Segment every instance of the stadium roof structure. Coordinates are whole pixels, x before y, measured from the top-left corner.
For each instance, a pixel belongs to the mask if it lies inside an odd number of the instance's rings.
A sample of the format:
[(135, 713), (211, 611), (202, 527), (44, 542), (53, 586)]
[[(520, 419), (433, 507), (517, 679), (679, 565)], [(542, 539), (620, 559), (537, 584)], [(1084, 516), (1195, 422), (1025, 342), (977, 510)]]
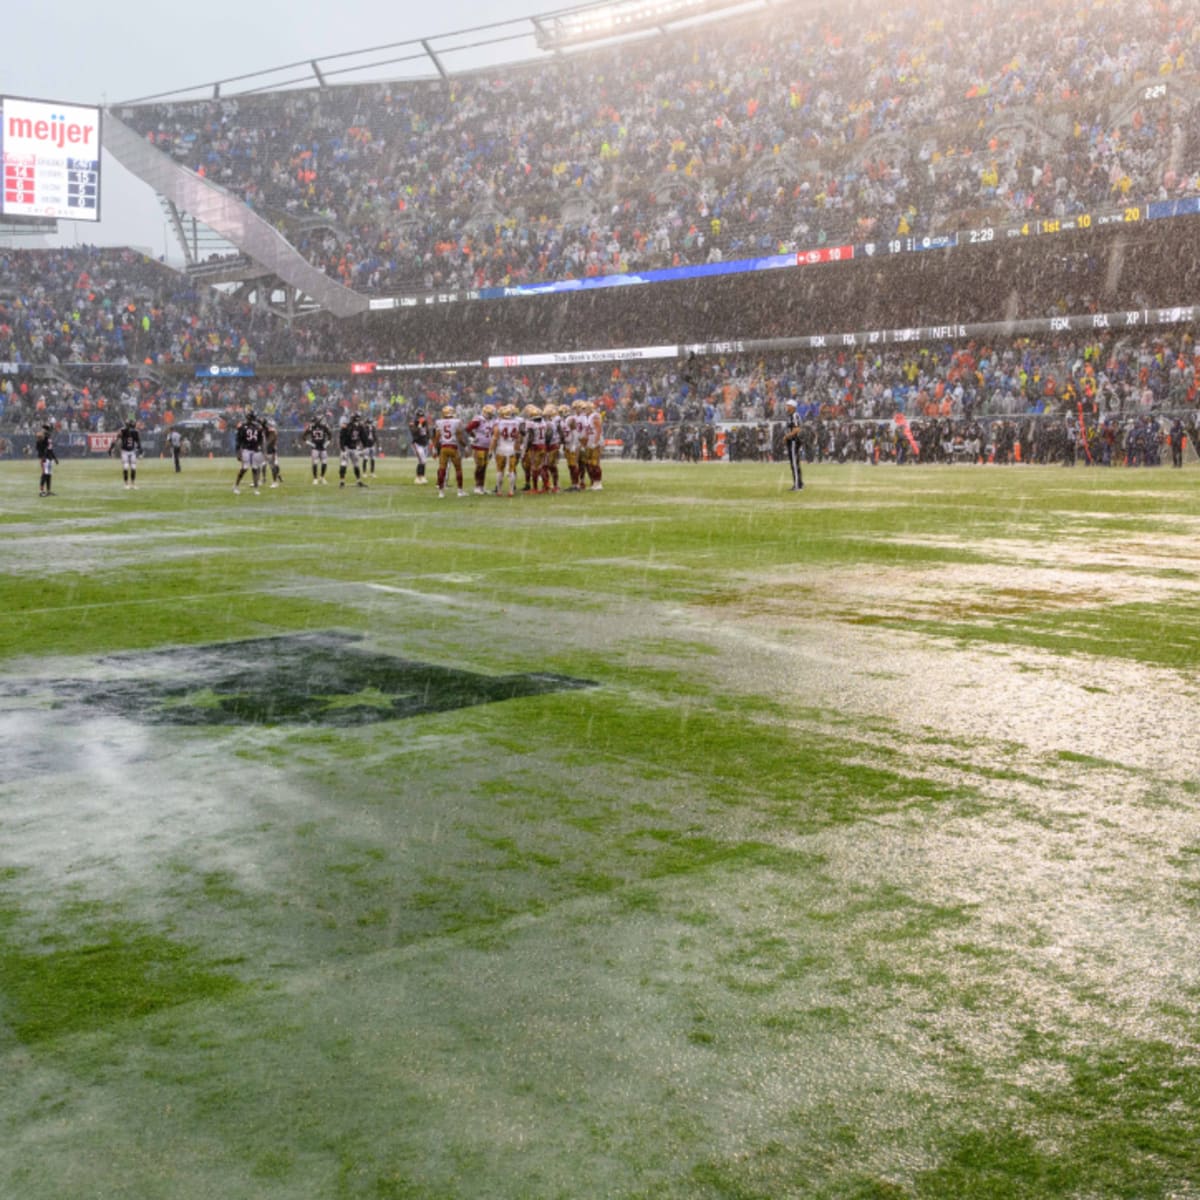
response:
[(707, 20), (733, 11), (748, 12), (769, 10), (779, 0), (607, 0), (469, 27), (436, 35), (374, 45), (362, 49), (321, 56), (163, 92), (123, 100), (111, 106), (117, 109), (152, 103), (227, 98), (293, 89), (399, 80), (446, 79), (498, 65), (517, 66), (544, 61), (567, 50), (633, 37), (666, 33), (670, 27)]

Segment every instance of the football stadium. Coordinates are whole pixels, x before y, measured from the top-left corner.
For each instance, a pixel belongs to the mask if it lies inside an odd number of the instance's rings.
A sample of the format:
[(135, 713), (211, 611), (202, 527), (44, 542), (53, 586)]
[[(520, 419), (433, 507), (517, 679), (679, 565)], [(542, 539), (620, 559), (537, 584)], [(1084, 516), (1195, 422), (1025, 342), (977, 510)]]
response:
[[(612, 0), (316, 57), (239, 75), (194, 59), (175, 90), (125, 99), (0, 97), (0, 522), (0, 738), (0, 1197), (19, 1199), (560, 1200), (1197, 1200), (1200, 1196), (1200, 344), (1200, 9), (1186, 0), (817, 6), (802, 0)], [(102, 175), (113, 161), (157, 198), (169, 246), (94, 245), (86, 232), (116, 200)]]

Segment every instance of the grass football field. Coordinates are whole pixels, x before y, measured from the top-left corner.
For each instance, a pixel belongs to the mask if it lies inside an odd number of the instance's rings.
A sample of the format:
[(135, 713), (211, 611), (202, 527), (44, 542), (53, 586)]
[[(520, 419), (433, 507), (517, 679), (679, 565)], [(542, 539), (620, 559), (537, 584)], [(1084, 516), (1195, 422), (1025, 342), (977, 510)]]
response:
[(233, 496), (231, 462), (147, 460), (129, 492), (112, 461), (63, 463), (51, 499), (37, 498), (35, 464), (0, 464), (0, 1197), (7, 1199), (592, 1200), (1200, 1198), (1200, 470), (816, 466), (792, 495), (785, 465), (607, 465), (604, 491), (506, 500), (413, 487), (411, 461), (385, 460), (370, 489), (310, 486), (306, 462), (287, 462), (282, 488)]

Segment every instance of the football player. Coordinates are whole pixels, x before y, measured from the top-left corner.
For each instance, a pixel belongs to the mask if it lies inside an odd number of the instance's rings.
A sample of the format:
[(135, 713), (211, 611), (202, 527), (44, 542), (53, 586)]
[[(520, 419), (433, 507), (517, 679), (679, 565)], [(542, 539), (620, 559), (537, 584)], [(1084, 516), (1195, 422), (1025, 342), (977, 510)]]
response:
[(305, 428), (302, 435), (304, 444), (310, 447), (312, 467), (312, 485), (327, 485), (326, 473), (328, 460), (328, 448), (332, 438), (332, 431), (328, 423), (318, 415)]
[(550, 404), (543, 407), (543, 415), (546, 433), (545, 450), (542, 471), (543, 487), (545, 491), (559, 493), (559, 472), (558, 465), (563, 439), (563, 432), (560, 414), (566, 410)]
[(441, 411), (441, 416), (434, 424), (434, 446), (438, 459), (437, 481), (439, 498), (443, 498), (446, 479), (450, 465), (454, 468), (457, 484), (457, 494), (465, 497), (461, 450), (464, 443), (463, 423), (456, 415), (453, 405), (445, 405)]
[(375, 473), (376, 452), (378, 443), (375, 426), (369, 418), (363, 417), (358, 420), (361, 439), (361, 457), (363, 474), (373, 477)]
[(121, 460), (124, 486), (126, 490), (137, 490), (136, 477), (137, 461), (142, 452), (139, 432), (136, 427), (135, 418), (128, 418), (107, 451), (110, 457), (118, 450)]
[[(522, 429), (516, 406), (507, 403), (500, 410), (499, 417), (494, 426), (490, 450), (495, 459), (497, 478), (495, 491), (497, 495), (514, 496), (516, 487), (516, 474), (522, 437)], [(507, 491), (503, 490), (507, 479)]]
[(424, 410), (418, 410), (409, 422), (410, 443), (417, 462), (415, 484), (422, 485), (427, 484), (426, 466), (431, 438), (430, 422)]
[[(583, 457), (583, 465), (591, 482), (591, 490), (602, 490), (602, 476), (601, 457), (604, 445), (603, 422), (602, 414), (593, 402), (585, 402), (583, 412), (587, 437), (586, 451)], [(581, 477), (581, 488), (585, 485)]]
[(478, 415), (467, 422), (466, 429), (473, 453), (474, 465), (474, 494), (485, 495), (486, 471), (491, 452), (492, 437), (495, 424), (496, 408), (491, 404), (485, 404)]
[(339, 467), (339, 487), (344, 488), (347, 468), (352, 468), (358, 488), (368, 487), (362, 478), (360, 466), (360, 457), (362, 446), (362, 433), (359, 415), (356, 413), (343, 420), (339, 433), (340, 460)]
[(580, 461), (582, 432), (584, 423), (581, 415), (582, 401), (575, 400), (569, 410), (565, 405), (560, 408), (560, 424), (562, 431), (564, 453), (567, 463), (570, 480), (569, 491), (580, 491), (581, 469)]
[(282, 477), (279, 465), (278, 444), (278, 431), (274, 420), (268, 418), (265, 422), (264, 445), (265, 461), (270, 470), (272, 478), (271, 488), (277, 488), (282, 481)]
[(545, 448), (545, 427), (541, 410), (537, 405), (527, 404), (524, 410), (524, 451), (522, 459), (522, 466), (524, 477), (523, 492), (540, 491), (539, 483)]
[(53, 466), (59, 462), (53, 446), (53, 436), (54, 426), (52, 422), (46, 422), (36, 437), (35, 444), (36, 453), (40, 463), (41, 473), (39, 488), (39, 497), (47, 497), (55, 494), (51, 489), (51, 482)]
[(240, 484), (248, 470), (251, 474), (253, 493), (259, 495), (260, 475), (263, 469), (265, 461), (262, 451), (263, 439), (263, 430), (253, 409), (247, 411), (243, 420), (238, 426), (236, 432), (236, 450), (239, 460), (239, 471), (233, 490), (234, 494), (240, 494)]

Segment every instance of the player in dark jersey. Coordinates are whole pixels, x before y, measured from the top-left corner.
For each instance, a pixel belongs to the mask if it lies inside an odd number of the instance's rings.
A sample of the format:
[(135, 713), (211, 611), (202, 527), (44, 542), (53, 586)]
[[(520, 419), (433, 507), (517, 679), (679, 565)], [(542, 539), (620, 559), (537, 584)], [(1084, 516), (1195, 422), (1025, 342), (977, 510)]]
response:
[(427, 484), (426, 467), (432, 433), (431, 423), (424, 410), (418, 410), (409, 424), (410, 443), (417, 462), (415, 484)]
[(140, 437), (134, 418), (129, 418), (109, 446), (108, 453), (110, 457), (116, 452), (120, 454), (124, 486), (126, 490), (137, 490), (136, 480), (137, 462), (142, 452)]
[(264, 468), (265, 460), (262, 450), (264, 430), (253, 410), (249, 410), (237, 428), (236, 435), (236, 451), (239, 458), (239, 471), (233, 490), (235, 494), (240, 494), (240, 484), (248, 470), (251, 474), (254, 495), (260, 494), (259, 489), (260, 475)]
[(37, 436), (35, 446), (41, 469), (41, 476), (39, 486), (39, 497), (55, 495), (51, 488), (51, 482), (53, 466), (59, 462), (53, 446), (53, 433), (54, 427), (51, 422), (46, 422)]
[(375, 426), (369, 418), (359, 418), (359, 427), (362, 445), (360, 454), (363, 474), (373, 477), (375, 473), (375, 468), (377, 441)]
[(311, 453), (313, 485), (323, 485), (327, 483), (326, 475), (329, 446), (332, 440), (332, 432), (330, 427), (322, 417), (315, 417), (303, 431), (303, 441), (310, 449)]
[(368, 486), (361, 478), (360, 457), (362, 446), (362, 431), (358, 414), (353, 414), (341, 427), (339, 433), (340, 460), (339, 469), (339, 487), (344, 488), (347, 468), (352, 467), (357, 486), (364, 488)]
[(282, 477), (278, 461), (278, 431), (274, 420), (269, 419), (265, 422), (264, 439), (265, 460), (270, 469), (272, 478), (271, 488), (276, 488), (282, 483)]

